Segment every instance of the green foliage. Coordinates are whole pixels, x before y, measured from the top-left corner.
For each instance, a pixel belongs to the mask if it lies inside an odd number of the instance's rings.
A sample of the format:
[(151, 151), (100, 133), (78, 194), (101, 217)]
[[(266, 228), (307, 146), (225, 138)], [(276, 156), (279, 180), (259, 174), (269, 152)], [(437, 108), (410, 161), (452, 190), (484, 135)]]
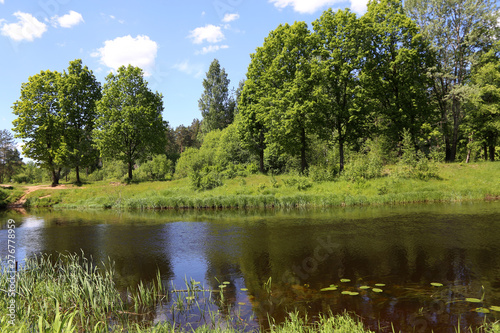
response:
[(121, 181), (127, 173), (127, 166), (123, 162), (119, 160), (105, 159), (102, 164), (102, 168), (99, 168), (89, 175), (88, 180), (93, 181), (112, 180), (117, 181)]
[(93, 133), (95, 141), (103, 157), (119, 159), (128, 164), (128, 178), (132, 179), (133, 166), (136, 160), (144, 160), (147, 156), (164, 153), (166, 145), (166, 125), (162, 117), (163, 108), (162, 95), (149, 90), (140, 68), (129, 65), (128, 67), (121, 66), (116, 74), (111, 73), (106, 77), (107, 82), (104, 86), (102, 99), (97, 104), (98, 117), (96, 121), (96, 128)]
[(398, 163), (397, 176), (405, 178), (414, 178), (424, 180), (437, 177), (437, 165), (426, 157), (424, 153), (420, 151), (416, 151), (409, 131), (404, 129), (403, 138), (401, 145), (402, 154)]
[(61, 110), (59, 95), (62, 81), (60, 72), (43, 71), (38, 74), (30, 77), (27, 83), (23, 83), (21, 90), (21, 96), (19, 100), (14, 103), (13, 112), (18, 118), (13, 121), (15, 136), (23, 140), (23, 154), (27, 157), (37, 161), (42, 167), (48, 169), (52, 173), (52, 184), (58, 184), (60, 171), (68, 157), (68, 146), (64, 136), (65, 131), (67, 124), (67, 120)]
[(203, 191), (212, 189), (223, 185), (222, 177), (220, 173), (216, 167), (205, 167), (200, 170), (193, 170), (189, 175), (190, 182), (191, 186), (194, 190), (199, 190)]
[(10, 182), (13, 177), (21, 168), (23, 163), (19, 153), (15, 146), (14, 139), (10, 131), (6, 130), (1, 130), (0, 133), (0, 183)]
[(14, 178), (15, 183), (25, 183), (27, 184), (40, 183), (49, 179), (48, 174), (47, 176), (47, 171), (40, 168), (32, 161), (30, 161), (23, 165), (21, 170)]
[(219, 61), (215, 58), (211, 64), (203, 82), (204, 91), (199, 101), (199, 107), (203, 116), (202, 125), (202, 130), (205, 134), (216, 129), (223, 129), (233, 122), (235, 105), (233, 101), (229, 97), (229, 92), (228, 88), (230, 81), (224, 68), (221, 69)]
[(307, 189), (312, 187), (313, 185), (309, 178), (302, 176), (297, 176), (292, 176), (283, 180), (284, 184), (288, 187), (295, 188), (300, 191), (307, 190)]
[(349, 157), (349, 161), (345, 169), (343, 176), (346, 179), (350, 181), (361, 181), (381, 177), (383, 169), (383, 155), (379, 154), (381, 150), (377, 149), (378, 145), (372, 141), (367, 141), (360, 152), (353, 152)]
[(141, 165), (138, 169), (134, 171), (137, 176), (135, 178), (146, 180), (160, 181), (163, 180), (171, 180), (173, 173), (173, 162), (167, 158), (167, 156), (163, 154), (153, 156), (152, 160), (146, 162)]

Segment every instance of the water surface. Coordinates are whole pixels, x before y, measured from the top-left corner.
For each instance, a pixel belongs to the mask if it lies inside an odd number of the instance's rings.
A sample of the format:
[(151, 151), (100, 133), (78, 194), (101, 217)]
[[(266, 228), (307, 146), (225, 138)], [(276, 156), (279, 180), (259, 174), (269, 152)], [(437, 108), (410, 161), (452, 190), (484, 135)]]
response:
[[(16, 254), (19, 261), (36, 253), (83, 252), (97, 262), (106, 261), (108, 257), (115, 262), (117, 283), (121, 291), (142, 281), (151, 281), (159, 268), (163, 279), (181, 287), (186, 277), (200, 281), (209, 289), (217, 289), (221, 281), (230, 282), (224, 292), (229, 305), (252, 323), (253, 327), (266, 326), (268, 313), (281, 322), (288, 311), (299, 310), (312, 317), (330, 310), (334, 312), (353, 311), (373, 330), (392, 332), (391, 322), (397, 331), (436, 332), (453, 332), (460, 321), (462, 328), (481, 325), (485, 320), (500, 320), (500, 314), (491, 310), (491, 314), (477, 313), (476, 309), (500, 305), (500, 202), (345, 208), (322, 210), (291, 210), (159, 211), (133, 212), (57, 210), (33, 210), (23, 214), (13, 211), (0, 213), (0, 240), (3, 245), (7, 237), (7, 221), (10, 217), (16, 221)], [(483, 298), (480, 304), (465, 302), (466, 297)], [(160, 307), (156, 315), (157, 321), (167, 318)], [(6, 245), (0, 247), (0, 257), (8, 255)], [(336, 291), (320, 291), (331, 285), (338, 286)], [(430, 283), (442, 283), (443, 287), (433, 287)]]

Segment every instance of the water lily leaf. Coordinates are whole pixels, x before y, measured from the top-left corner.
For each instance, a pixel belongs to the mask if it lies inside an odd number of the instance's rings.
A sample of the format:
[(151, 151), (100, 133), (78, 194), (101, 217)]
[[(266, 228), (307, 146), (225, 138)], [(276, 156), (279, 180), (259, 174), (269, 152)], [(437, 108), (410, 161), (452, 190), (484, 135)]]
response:
[(190, 296), (186, 297), (186, 300), (193, 300), (196, 298), (193, 296)]
[(375, 286), (380, 287), (384, 287), (387, 285), (383, 283), (378, 283), (376, 284), (375, 285)]
[(338, 289), (335, 287), (326, 287), (328, 288), (323, 288), (319, 290), (321, 291), (334, 291)]
[(224, 281), (223, 283), (224, 285), (228, 285), (231, 283), (228, 281)]
[(384, 291), (381, 289), (377, 288), (373, 288), (372, 291), (377, 293), (381, 293)]
[(365, 285), (361, 286), (358, 288), (362, 290), (369, 289), (372, 287)]
[(334, 284), (332, 284), (328, 287), (334, 288), (338, 288), (338, 286)]
[(222, 284), (217, 287), (222, 288), (228, 287), (226, 285)]
[(246, 305), (246, 303), (242, 302), (238, 302), (239, 305)]
[(349, 291), (342, 291), (342, 293), (340, 294), (346, 295), (350, 295), (351, 292)]
[(477, 303), (481, 303), (482, 301), (482, 300), (475, 298), (466, 298), (465, 300), (466, 302)]
[(486, 308), (476, 308), (475, 311), (479, 313), (483, 313), (487, 314), (491, 312)]
[(350, 295), (354, 296), (359, 295), (359, 292), (350, 292)]
[(442, 283), (432, 282), (431, 285), (435, 287), (441, 287), (444, 285)]
[(492, 306), (491, 305), (490, 310), (498, 312), (500, 312), (500, 306)]
[(344, 283), (351, 282), (351, 280), (349, 279), (341, 279), (340, 282)]
[(242, 288), (239, 290), (244, 291), (248, 291), (248, 289), (246, 288)]

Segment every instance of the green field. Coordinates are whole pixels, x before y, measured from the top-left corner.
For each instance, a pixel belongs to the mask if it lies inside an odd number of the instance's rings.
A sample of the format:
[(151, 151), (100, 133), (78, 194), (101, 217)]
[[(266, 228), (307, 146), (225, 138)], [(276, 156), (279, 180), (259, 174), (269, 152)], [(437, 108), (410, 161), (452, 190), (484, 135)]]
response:
[[(283, 175), (273, 176), (260, 174), (224, 180), (222, 186), (210, 190), (202, 191), (192, 189), (188, 178), (159, 182), (141, 182), (127, 185), (108, 181), (85, 183), (82, 187), (66, 184), (68, 188), (55, 190), (51, 188), (40, 189), (28, 194), (25, 207), (91, 208), (144, 209), (199, 208), (232, 208), (275, 207), (281, 208), (304, 207), (324, 207), (368, 205), (418, 203), (427, 202), (453, 202), (483, 200), (498, 200), (500, 196), (500, 162), (483, 162), (471, 164), (438, 164), (438, 177), (422, 180), (397, 176), (395, 165), (385, 168), (383, 177), (368, 180), (360, 179), (354, 182), (341, 178), (335, 181), (315, 182), (310, 178), (296, 175)], [(20, 190), (17, 186), (14, 191)]]

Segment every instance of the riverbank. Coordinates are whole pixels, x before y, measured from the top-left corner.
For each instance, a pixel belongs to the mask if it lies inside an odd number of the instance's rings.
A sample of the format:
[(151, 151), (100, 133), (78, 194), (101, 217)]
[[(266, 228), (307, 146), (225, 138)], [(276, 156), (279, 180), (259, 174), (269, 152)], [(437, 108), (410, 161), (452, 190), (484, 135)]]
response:
[(342, 178), (335, 181), (315, 182), (310, 178), (296, 175), (254, 175), (224, 180), (223, 185), (207, 191), (198, 191), (193, 189), (188, 178), (164, 182), (153, 182), (133, 183), (128, 185), (108, 181), (87, 183), (80, 187), (69, 184), (54, 189), (49, 187), (37, 189), (26, 195), (25, 207), (91, 208), (138, 209), (233, 208), (243, 208), (270, 207), (281, 208), (304, 207), (327, 207), (435, 202), (454, 202), (492, 200), (500, 200), (500, 162), (483, 162), (471, 164), (438, 164), (438, 177), (425, 180), (400, 177), (394, 167), (387, 168), (383, 177), (368, 180), (360, 179), (354, 182)]

